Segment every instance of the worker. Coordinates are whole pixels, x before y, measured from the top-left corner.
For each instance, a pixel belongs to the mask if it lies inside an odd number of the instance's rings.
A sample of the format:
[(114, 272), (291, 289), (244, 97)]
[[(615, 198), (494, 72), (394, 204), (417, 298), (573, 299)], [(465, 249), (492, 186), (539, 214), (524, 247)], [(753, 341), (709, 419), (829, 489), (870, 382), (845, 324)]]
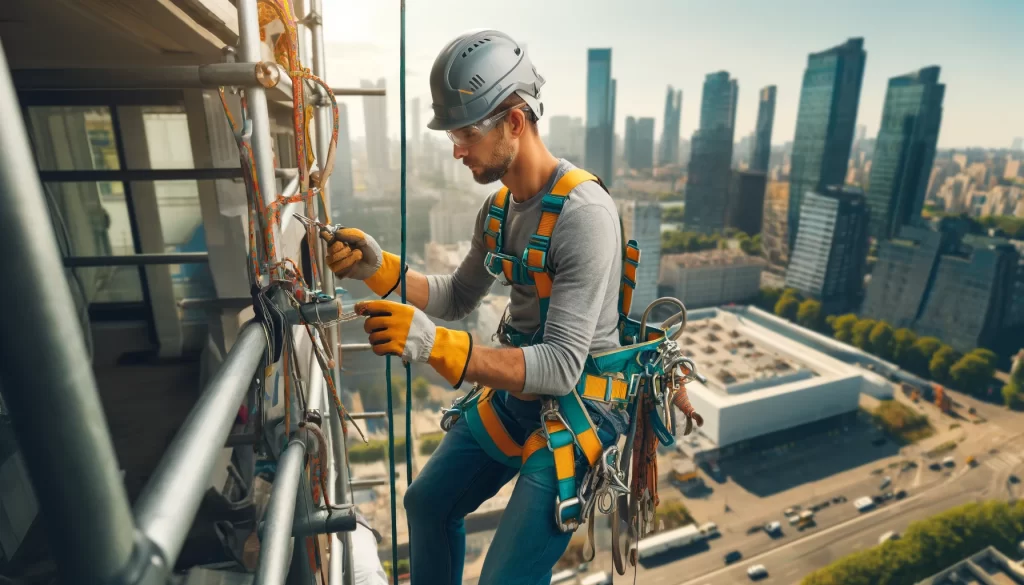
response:
[[(539, 94), (543, 82), (522, 46), (501, 31), (476, 29), (459, 36), (446, 45), (433, 64), (430, 76), (433, 116), (427, 128), (448, 132), (454, 153), (480, 185), (500, 181), (504, 186), (485, 200), (475, 221), (470, 251), (453, 274), (428, 276), (406, 269), (407, 305), (387, 299), (358, 302), (356, 311), (368, 317), (363, 324), (376, 354), (400, 356), (407, 363), (427, 363), (455, 388), (476, 384), (492, 389), (476, 403), (482, 420), (484, 403), (489, 417), (474, 426), (469, 413), (457, 419), (403, 498), (410, 528), (411, 585), (461, 584), (466, 543), (463, 519), (517, 475), (517, 450), (541, 425), (542, 398), (565, 397), (576, 387), (589, 354), (619, 347), (620, 288), (624, 253), (619, 217), (613, 200), (597, 178), (548, 152), (536, 127), (545, 110)], [(567, 521), (559, 479), (553, 471), (524, 474), (518, 479), (490, 545), (479, 582), (489, 585), (548, 584), (554, 564), (562, 556), (578, 523)], [(329, 268), (340, 278), (362, 279), (377, 296), (395, 298), (403, 269), (399, 257), (383, 251), (373, 237), (356, 228), (339, 228), (327, 252)], [(511, 286), (509, 303), (497, 336), (503, 347), (488, 347), (465, 331), (436, 326), (432, 319), (455, 322), (468, 316), (490, 290), (496, 278)], [(612, 445), (628, 428), (626, 414), (600, 402), (586, 401), (585, 408), (602, 448)], [(589, 460), (575, 450), (575, 483), (580, 482)]]

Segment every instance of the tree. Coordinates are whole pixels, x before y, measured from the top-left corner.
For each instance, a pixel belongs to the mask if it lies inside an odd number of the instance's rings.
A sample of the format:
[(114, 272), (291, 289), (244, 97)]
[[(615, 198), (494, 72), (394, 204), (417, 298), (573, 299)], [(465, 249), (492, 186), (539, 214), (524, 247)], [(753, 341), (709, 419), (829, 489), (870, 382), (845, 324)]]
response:
[(957, 389), (982, 397), (986, 396), (995, 370), (989, 362), (975, 354), (969, 354), (964, 356), (949, 368), (949, 375)]
[(1002, 393), (1005, 405), (1009, 408), (1014, 409), (1021, 409), (1024, 405), (1024, 360), (1020, 360), (1012, 370), (1009, 381), (1002, 389)]
[(957, 360), (957, 356), (953, 348), (947, 345), (942, 345), (933, 355), (929, 363), (929, 372), (932, 379), (941, 383), (948, 383), (949, 380), (950, 368)]
[(878, 321), (871, 330), (868, 337), (868, 347), (870, 352), (879, 357), (886, 360), (891, 360), (893, 339), (894, 333), (891, 325), (884, 321)]
[(863, 350), (868, 350), (869, 336), (872, 330), (876, 326), (876, 321), (872, 319), (860, 319), (852, 326), (852, 344), (857, 347)]
[(907, 353), (907, 357), (905, 361), (906, 368), (910, 371), (921, 376), (928, 376), (930, 362), (933, 355), (942, 345), (941, 341), (934, 337), (923, 337), (917, 339), (911, 346)]
[(985, 348), (976, 348), (967, 353), (967, 355), (974, 355), (984, 360), (994, 368), (998, 361), (998, 357), (995, 352)]
[(421, 376), (418, 376), (413, 379), (412, 386), (413, 395), (416, 401), (423, 403), (425, 401), (429, 398), (429, 382)]
[(831, 324), (834, 334), (835, 339), (845, 343), (850, 343), (852, 340), (852, 327), (858, 322), (858, 318), (854, 313), (849, 313), (834, 318)]
[(800, 301), (794, 296), (783, 294), (783, 295), (776, 304), (774, 308), (774, 313), (778, 316), (791, 321), (797, 317)]
[(798, 324), (809, 329), (818, 330), (821, 326), (821, 303), (812, 299), (808, 299), (799, 304), (796, 319)]
[(774, 311), (775, 304), (777, 303), (783, 292), (781, 288), (766, 287), (760, 289), (756, 303), (758, 307), (766, 311)]
[(892, 360), (898, 365), (903, 366), (911, 347), (917, 339), (916, 333), (906, 328), (900, 328), (893, 333), (892, 348)]

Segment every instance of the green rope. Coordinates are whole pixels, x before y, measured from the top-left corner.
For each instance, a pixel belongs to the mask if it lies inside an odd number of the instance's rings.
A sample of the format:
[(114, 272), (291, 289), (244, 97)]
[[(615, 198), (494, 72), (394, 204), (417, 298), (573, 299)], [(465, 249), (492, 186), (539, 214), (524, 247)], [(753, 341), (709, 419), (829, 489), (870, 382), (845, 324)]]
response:
[[(406, 59), (405, 26), (405, 0), (400, 0), (400, 137), (401, 159), (401, 184), (400, 199), (401, 233), (400, 265), (404, 267), (407, 263), (407, 173), (405, 91), (405, 63)], [(386, 357), (386, 382), (388, 413), (388, 441), (389, 449), (392, 549), (392, 577), (394, 585), (398, 585), (397, 501), (395, 456), (394, 411), (392, 381), (391, 356)], [(411, 364), (405, 363), (406, 381), (406, 442), (407, 486), (412, 483), (412, 451), (411, 412), (412, 393), (411, 386)], [(407, 285), (406, 272), (402, 269), (400, 279), (402, 304), (407, 302)], [(408, 529), (408, 516), (407, 518), (407, 531), (411, 542), (411, 533)]]

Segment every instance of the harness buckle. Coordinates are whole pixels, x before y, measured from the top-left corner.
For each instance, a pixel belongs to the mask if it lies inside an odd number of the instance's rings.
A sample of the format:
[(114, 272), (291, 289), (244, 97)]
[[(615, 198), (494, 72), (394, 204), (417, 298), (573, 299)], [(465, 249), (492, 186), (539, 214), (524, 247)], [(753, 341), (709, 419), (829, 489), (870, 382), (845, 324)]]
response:
[(559, 410), (557, 402), (552, 399), (544, 399), (541, 414), (541, 419), (540, 432), (547, 442), (547, 447), (553, 454), (555, 449), (551, 443), (550, 436), (548, 432), (546, 422), (551, 421), (561, 423), (573, 438), (573, 443), (577, 442), (576, 436), (566, 420)]
[(575, 531), (579, 526), (579, 518), (570, 518), (563, 521), (562, 516), (564, 510), (572, 506), (581, 504), (578, 497), (572, 497), (562, 501), (556, 496), (555, 518), (556, 524), (561, 532), (566, 533)]
[(441, 408), (442, 415), (440, 423), (440, 427), (447, 434), (460, 418), (465, 404), (479, 393), (482, 388), (478, 383), (465, 395), (454, 400), (450, 408)]

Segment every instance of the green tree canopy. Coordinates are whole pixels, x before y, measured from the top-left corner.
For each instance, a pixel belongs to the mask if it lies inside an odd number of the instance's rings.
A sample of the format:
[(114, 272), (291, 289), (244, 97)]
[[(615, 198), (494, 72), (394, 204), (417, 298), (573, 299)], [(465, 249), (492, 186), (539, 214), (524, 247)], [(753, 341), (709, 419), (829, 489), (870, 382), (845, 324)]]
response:
[(774, 313), (778, 316), (791, 321), (796, 319), (799, 308), (800, 301), (794, 296), (783, 294), (774, 307)]
[(868, 347), (870, 352), (879, 357), (886, 360), (891, 359), (894, 332), (890, 324), (884, 321), (878, 321), (871, 330), (868, 337)]
[(412, 380), (412, 388), (414, 399), (419, 402), (422, 402), (427, 400), (429, 396), (429, 383), (423, 376), (418, 376)]
[(985, 359), (974, 354), (967, 354), (950, 367), (949, 374), (955, 388), (977, 396), (986, 396), (995, 370), (993, 366)]
[(775, 304), (777, 303), (783, 292), (781, 288), (766, 287), (760, 289), (756, 303), (758, 307), (766, 311), (774, 311)]
[(897, 365), (903, 366), (911, 347), (917, 339), (917, 335), (909, 329), (905, 328), (900, 328), (893, 333), (892, 352), (892, 358)]
[(928, 376), (930, 361), (935, 352), (943, 345), (941, 341), (934, 337), (921, 337), (914, 342), (907, 353), (907, 357), (904, 363), (907, 369), (912, 372), (921, 376)]
[(814, 330), (820, 329), (822, 324), (821, 307), (821, 302), (812, 299), (808, 299), (800, 303), (798, 309), (796, 319), (797, 323), (804, 327)]
[(831, 323), (833, 330), (835, 339), (847, 343), (851, 343), (853, 336), (853, 327), (858, 321), (857, 314), (849, 313), (834, 318)]
[(877, 322), (872, 319), (860, 319), (852, 326), (852, 344), (857, 347), (863, 350), (869, 350), (869, 336)]
[(993, 368), (997, 365), (998, 357), (996, 353), (988, 349), (979, 347), (970, 351), (967, 355), (974, 355), (982, 359), (991, 365)]
[(952, 347), (943, 344), (933, 355), (929, 363), (929, 372), (932, 379), (941, 383), (948, 383), (951, 366), (955, 363), (958, 357)]

